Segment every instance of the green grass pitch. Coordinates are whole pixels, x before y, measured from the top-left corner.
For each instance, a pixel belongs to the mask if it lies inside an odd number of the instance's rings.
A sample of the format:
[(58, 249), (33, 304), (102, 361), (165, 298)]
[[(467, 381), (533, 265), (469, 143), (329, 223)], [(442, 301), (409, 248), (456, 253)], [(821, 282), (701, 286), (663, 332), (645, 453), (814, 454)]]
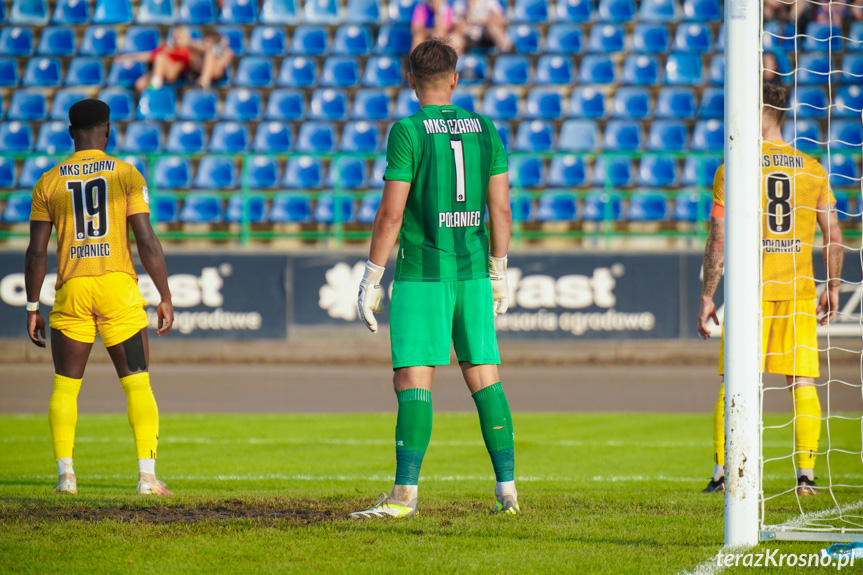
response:
[[(0, 571), (39, 573), (250, 573), (255, 572), (396, 573), (672, 573), (689, 571), (716, 555), (723, 539), (723, 498), (701, 494), (711, 469), (710, 415), (616, 414), (516, 414), (516, 475), (523, 515), (515, 517), (493, 514), (493, 476), (474, 413), (438, 413), (420, 484), (420, 516), (404, 521), (351, 521), (345, 514), (368, 506), (392, 482), (394, 413), (350, 415), (163, 415), (158, 474), (177, 495), (159, 499), (135, 496), (136, 467), (130, 430), (124, 415), (80, 416), (75, 457), (80, 496), (52, 496), (55, 474), (46, 416), (0, 416)], [(831, 428), (831, 444), (860, 448), (859, 424)], [(798, 516), (797, 497), (788, 494), (771, 501), (770, 510), (779, 521)], [(768, 466), (768, 488), (778, 490), (789, 485), (791, 464), (786, 460)], [(789, 428), (766, 437), (765, 456), (791, 451)], [(834, 475), (846, 472), (850, 483), (861, 484), (858, 460), (830, 459)], [(816, 552), (825, 545), (814, 543), (770, 543), (762, 547), (790, 553)], [(827, 494), (802, 501), (809, 511), (828, 508), (834, 503)], [(840, 504), (863, 500), (862, 490), (838, 491)], [(800, 569), (770, 568), (759, 573), (797, 573)], [(825, 475), (824, 457), (815, 473)]]

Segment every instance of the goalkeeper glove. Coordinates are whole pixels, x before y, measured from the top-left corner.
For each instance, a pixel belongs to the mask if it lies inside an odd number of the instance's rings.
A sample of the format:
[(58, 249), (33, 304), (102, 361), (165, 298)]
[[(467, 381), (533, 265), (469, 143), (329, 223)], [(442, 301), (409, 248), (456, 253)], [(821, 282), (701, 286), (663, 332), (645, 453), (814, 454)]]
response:
[(368, 329), (373, 333), (377, 333), (378, 328), (374, 313), (381, 313), (383, 310), (381, 281), (385, 268), (377, 265), (367, 260), (364, 275), (359, 287), (358, 300), (358, 313)]
[(495, 314), (505, 314), (508, 308), (508, 299), (509, 291), (506, 271), (507, 267), (507, 256), (500, 258), (495, 257), (489, 254), (489, 274), (491, 282)]

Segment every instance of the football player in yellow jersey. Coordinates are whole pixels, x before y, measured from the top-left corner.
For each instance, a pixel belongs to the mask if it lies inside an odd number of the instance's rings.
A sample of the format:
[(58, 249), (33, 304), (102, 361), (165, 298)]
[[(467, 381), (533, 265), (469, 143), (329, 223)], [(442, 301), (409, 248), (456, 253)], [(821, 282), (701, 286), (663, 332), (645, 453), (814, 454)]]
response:
[[(782, 141), (781, 127), (786, 101), (785, 91), (776, 85), (764, 84), (762, 118), (762, 283), (762, 346), (765, 359), (764, 372), (784, 375), (792, 394), (798, 495), (818, 495), (813, 473), (821, 427), (821, 409), (814, 381), (820, 374), (816, 331), (817, 323), (824, 325), (833, 320), (838, 309), (841, 273), (843, 258), (842, 236), (833, 197), (824, 168), (814, 159)], [(708, 319), (718, 324), (713, 298), (723, 272), (725, 224), (724, 214), (725, 174), (724, 165), (717, 170), (714, 183), (714, 204), (709, 235), (704, 253), (702, 298), (696, 328), (703, 339), (710, 338)], [(704, 493), (724, 492), (724, 383), (714, 410), (714, 475)], [(824, 257), (827, 269), (827, 287), (815, 306), (816, 293), (812, 265), (812, 248), (814, 243), (816, 222), (824, 237)], [(724, 375), (724, 349), (720, 346), (719, 374)]]
[(97, 333), (101, 335), (125, 391), (129, 421), (133, 431), (139, 466), (138, 494), (171, 494), (154, 474), (158, 434), (158, 411), (149, 381), (147, 319), (132, 260), (129, 229), (133, 230), (141, 262), (160, 293), (157, 335), (164, 335), (172, 329), (173, 311), (163, 251), (149, 221), (148, 189), (142, 175), (132, 165), (105, 154), (110, 132), (109, 105), (93, 99), (76, 102), (69, 110), (70, 132), (75, 144), (75, 154), (43, 175), (34, 188), (25, 270), (28, 333), (34, 345), (45, 347), (45, 322), (37, 307), (46, 272), (47, 250), (53, 226), (57, 228), (57, 252), (58, 268), (55, 303), (50, 314), (51, 348), (55, 372), (49, 417), (54, 453), (60, 475), (54, 493), (78, 493), (72, 460), (77, 412), (77, 397), (89, 355)]

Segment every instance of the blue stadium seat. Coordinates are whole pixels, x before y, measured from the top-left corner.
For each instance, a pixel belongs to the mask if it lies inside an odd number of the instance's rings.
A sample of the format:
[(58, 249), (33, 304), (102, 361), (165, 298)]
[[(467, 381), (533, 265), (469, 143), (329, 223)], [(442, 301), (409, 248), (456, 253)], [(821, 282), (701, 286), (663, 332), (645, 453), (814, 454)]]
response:
[(127, 24), (132, 21), (132, 8), (130, 0), (96, 0), (93, 18), (93, 24), (104, 25)]
[(716, 54), (711, 58), (708, 70), (708, 80), (710, 84), (719, 86), (724, 85), (725, 75), (724, 54)]
[(556, 154), (550, 159), (547, 181), (548, 185), (559, 187), (573, 187), (585, 185), (587, 178), (587, 170), (584, 161), (581, 157), (574, 154)]
[(720, 118), (724, 117), (724, 92), (722, 88), (712, 87), (707, 87), (702, 93), (701, 105), (699, 111), (699, 115), (703, 118)]
[(715, 118), (710, 120), (700, 120), (696, 123), (693, 131), (692, 144), (692, 149), (699, 151), (720, 151), (724, 150), (724, 124)]
[(18, 67), (15, 59), (5, 58), (0, 58), (0, 87), (5, 87), (16, 86), (18, 83)]
[(459, 89), (456, 89), (453, 93), (451, 99), (452, 104), (470, 112), (476, 112), (478, 109), (473, 95), (471, 92)]
[(356, 216), (355, 208), (352, 196), (340, 196), (337, 198), (333, 193), (327, 192), (319, 194), (313, 213), (314, 221), (324, 224), (332, 224), (336, 222), (352, 222)]
[(625, 58), (622, 70), (622, 82), (626, 84), (646, 86), (658, 84), (662, 78), (661, 71), (658, 59), (652, 55), (643, 55), (631, 54)]
[(650, 126), (648, 136), (647, 149), (653, 151), (681, 152), (686, 151), (689, 140), (689, 132), (685, 123), (678, 120), (654, 120)]
[(363, 86), (383, 88), (400, 86), (403, 82), (401, 67), (398, 59), (387, 56), (372, 56), (366, 61), (365, 70), (362, 81)]
[(230, 223), (238, 223), (242, 222), (245, 216), (250, 223), (261, 223), (267, 220), (266, 197), (261, 194), (249, 194), (244, 198), (243, 193), (236, 193), (229, 197), (228, 204), (225, 215), (225, 220)]
[(213, 193), (202, 193), (191, 193), (186, 196), (181, 210), (179, 216), (180, 221), (184, 223), (203, 224), (220, 223), (223, 219), (223, 209), (221, 197), (217, 194)]
[(130, 164), (141, 174), (146, 178), (149, 178), (149, 173), (147, 163), (141, 156), (135, 155), (129, 155), (118, 158)]
[(722, 12), (719, 0), (683, 0), (683, 12), (685, 20), (694, 21), (713, 21), (720, 20), (722, 16)]
[(184, 158), (174, 157), (165, 157), (156, 159), (155, 170), (155, 187), (158, 189), (169, 189), (167, 190), (190, 188), (192, 180), (192, 169), (190, 161)]
[(3, 26), (0, 30), (0, 54), (8, 56), (28, 56), (34, 54), (34, 40), (32, 32), (29, 28)]
[(537, 27), (525, 24), (512, 25), (507, 28), (507, 34), (511, 41), (515, 52), (519, 54), (537, 54), (540, 50), (540, 40), (541, 36)]
[(139, 154), (149, 154), (162, 151), (162, 130), (161, 125), (155, 122), (130, 122), (126, 129), (126, 134), (123, 138), (123, 143), (122, 150), (125, 152), (131, 152)]
[(170, 192), (160, 193), (151, 193), (150, 197), (151, 221), (154, 223), (176, 223), (179, 219), (179, 201), (176, 195)]
[(855, 21), (850, 24), (848, 36), (848, 41), (846, 46), (846, 50), (851, 51), (859, 51), (863, 50), (863, 22)]
[(254, 151), (260, 153), (285, 153), (289, 152), (293, 144), (293, 138), (291, 130), (289, 126), (283, 122), (275, 122), (263, 122), (258, 125), (255, 136), (254, 145)]
[(533, 203), (530, 195), (512, 195), (510, 198), (510, 203), (512, 218), (513, 222), (523, 222), (531, 220), (533, 217)]
[(282, 56), (287, 52), (288, 44), (287, 37), (284, 28), (273, 26), (257, 26), (252, 31), (247, 53), (252, 55), (269, 56)]
[(852, 210), (851, 203), (851, 198), (858, 194), (850, 194), (839, 193), (835, 194), (837, 215), (840, 222), (843, 221), (848, 221), (852, 219), (858, 219), (861, 217), (860, 208), (861, 204), (859, 198), (857, 201), (857, 209)]
[(106, 152), (109, 154), (113, 154), (119, 149), (118, 144), (118, 132), (116, 126), (112, 125), (110, 129), (108, 141), (106, 148)]
[(774, 21), (763, 23), (763, 47), (764, 51), (777, 52), (794, 51), (795, 47), (795, 38), (794, 23), (788, 24), (783, 22)]
[(468, 54), (463, 57), (459, 58), (456, 70), (460, 75), (459, 83), (463, 85), (480, 84), (484, 84), (489, 77), (488, 71), (489, 67), (488, 61), (485, 56), (473, 54)]
[(49, 157), (39, 156), (35, 157), (30, 157), (25, 160), (22, 166), (20, 176), (18, 183), (18, 187), (30, 189), (34, 187), (43, 174), (51, 169), (57, 164), (57, 160)]
[(236, 76), (234, 81), (236, 85), (247, 87), (268, 87), (272, 85), (274, 78), (273, 62), (268, 58), (256, 56), (246, 56), (240, 59), (237, 69)]
[(374, 161), (367, 185), (367, 187), (372, 188), (381, 189), (384, 185), (383, 176), (385, 172), (387, 164), (386, 157), (384, 156), (378, 156)]
[(15, 166), (15, 161), (10, 158), (0, 157), (0, 189), (9, 189), (14, 188), (17, 181)]
[[(843, 82), (856, 83), (863, 83), (863, 54), (848, 53), (843, 56), (841, 68), (842, 71), (841, 78)], [(801, 59), (801, 67), (803, 66), (802, 57)], [(800, 75), (798, 75), (798, 81), (800, 81)], [(811, 83), (817, 83), (814, 79)], [(829, 58), (827, 63), (829, 67)]]
[(861, 126), (860, 120), (837, 119), (830, 123), (830, 141), (831, 147), (839, 149), (855, 149), (859, 151), (863, 142), (863, 126)]
[(11, 99), (6, 116), (8, 120), (19, 121), (25, 121), (44, 120), (47, 114), (47, 102), (45, 96), (41, 91), (29, 90), (20, 90), (12, 93)]
[(783, 126), (783, 139), (798, 149), (805, 152), (818, 151), (821, 145), (824, 140), (821, 132), (820, 125), (816, 120), (811, 120), (799, 119), (795, 122), (793, 118), (789, 118)]
[(509, 120), (521, 118), (521, 100), (517, 93), (504, 87), (498, 87), (485, 90), (482, 108), (482, 113), (491, 118), (497, 120)]
[(675, 221), (684, 222), (708, 221), (712, 207), (712, 196), (708, 194), (702, 193), (692, 190), (686, 190), (680, 192), (675, 196), (673, 210), (673, 217)]
[(682, 119), (690, 119), (695, 117), (697, 112), (697, 106), (695, 93), (691, 88), (683, 87), (665, 87), (660, 90), (657, 97), (655, 116), (659, 118)]
[(283, 181), (282, 185), (287, 188), (307, 189), (318, 188), (322, 186), (324, 182), (324, 170), (323, 165), (320, 159), (308, 156), (291, 156), (287, 162)]
[(698, 186), (712, 188), (716, 171), (723, 162), (722, 156), (689, 156), (684, 160), (683, 177), (683, 184), (689, 186)]
[(333, 54), (354, 56), (367, 56), (371, 51), (372, 43), (372, 39), (370, 31), (368, 27), (351, 24), (338, 27), (335, 34), (332, 51)]
[(341, 156), (331, 159), (327, 182), (329, 187), (333, 189), (356, 189), (363, 186), (367, 178), (367, 163), (364, 159), (352, 157)]
[(789, 107), (791, 108), (788, 113), (789, 117), (808, 118), (823, 118), (827, 117), (827, 110), (830, 104), (824, 88), (817, 86), (800, 86), (793, 91), (789, 100)]
[(494, 123), (502, 142), (505, 151), (510, 152), (510, 143), (512, 139), (512, 133), (511, 126), (506, 122), (500, 120), (496, 120), (492, 123)]
[(638, 174), (637, 185), (648, 187), (669, 187), (677, 185), (679, 177), (679, 168), (677, 159), (673, 157), (649, 154), (641, 157)]
[(565, 151), (578, 152), (592, 152), (598, 149), (600, 141), (599, 129), (595, 122), (591, 120), (585, 120), (575, 119), (565, 121), (561, 127), (558, 145), (558, 149)]
[(147, 73), (147, 67), (145, 63), (141, 62), (120, 62), (114, 61), (110, 69), (107, 85), (128, 88), (133, 86), (138, 78)]
[[(140, 6), (137, 13), (136, 22), (140, 24), (155, 24), (166, 25), (175, 23), (178, 16), (175, 0), (141, 0)], [(110, 2), (113, 0), (106, 0)]]
[(363, 195), (357, 215), (357, 222), (364, 224), (372, 224), (374, 220), (381, 201), (381, 193), (377, 192), (371, 192)]
[(694, 23), (679, 25), (674, 38), (674, 44), (673, 49), (683, 52), (696, 53), (705, 53), (711, 51), (713, 47), (713, 37), (711, 29), (706, 24)]
[(14, 153), (20, 153), (29, 152), (33, 146), (33, 136), (31, 128), (29, 124), (18, 122), (5, 122), (0, 124), (0, 148), (7, 152)]
[(515, 142), (515, 151), (538, 152), (544, 152), (552, 150), (555, 144), (555, 131), (553, 125), (549, 122), (538, 120), (532, 120), (532, 121), (520, 123), (517, 132)]
[(79, 53), (83, 56), (113, 56), (117, 51), (118, 47), (116, 30), (110, 27), (104, 26), (90, 26), (85, 29)]
[(36, 151), (53, 155), (58, 154), (72, 153), (74, 149), (74, 145), (71, 137), (69, 133), (69, 126), (68, 122), (61, 122), (48, 122), (41, 125), (36, 145)]
[(70, 107), (75, 103), (81, 100), (88, 98), (88, 94), (80, 90), (66, 88), (57, 91), (54, 95), (53, 101), (50, 113), (50, 119), (57, 121), (68, 121), (68, 112)]
[(214, 0), (180, 0), (179, 11), (179, 23), (197, 25), (205, 25), (214, 23), (216, 18), (216, 9)]
[(236, 88), (231, 90), (226, 94), (222, 109), (221, 118), (226, 120), (243, 121), (254, 121), (260, 119), (263, 109), (263, 104), (260, 93), (255, 90), (251, 90), (243, 88)]
[(382, 12), (379, 0), (348, 0), (347, 3), (344, 21), (359, 24), (370, 24), (377, 25), (381, 23), (381, 18)]
[(829, 176), (829, 182), (831, 187), (852, 187), (859, 188), (861, 180), (859, 164), (852, 157), (840, 154), (829, 154), (831, 155), (822, 157), (822, 164), (827, 171)]
[(584, 198), (583, 220), (588, 221), (595, 222), (608, 221), (620, 221), (622, 214), (622, 198), (621, 194), (615, 192), (599, 191), (590, 191)]
[(319, 82), (321, 86), (348, 88), (357, 86), (359, 81), (359, 65), (358, 60), (352, 57), (342, 56), (329, 56), (324, 61), (321, 77)]
[(88, 0), (58, 0), (55, 7), (52, 20), (54, 24), (73, 25), (80, 25), (88, 23), (90, 19), (90, 5)]
[(589, 52), (605, 53), (622, 52), (625, 48), (625, 30), (621, 25), (609, 24), (598, 24), (592, 27), (589, 37), (588, 48)]
[(558, 90), (550, 88), (543, 88), (537, 87), (528, 92), (525, 106), (526, 110), (525, 117), (529, 119), (537, 119), (554, 120), (562, 117), (564, 103), (562, 94)]
[(176, 114), (176, 95), (173, 89), (164, 87), (159, 89), (149, 88), (142, 93), (139, 100), (137, 110), (137, 119), (142, 120), (167, 121), (175, 120)]
[(703, 84), (704, 80), (703, 67), (703, 62), (701, 56), (697, 54), (685, 52), (672, 52), (667, 58), (665, 70), (666, 71), (665, 78), (666, 82), (671, 85), (682, 85), (697, 86)]
[(578, 217), (577, 197), (574, 193), (565, 191), (555, 191), (549, 190), (540, 195), (538, 202), (536, 214), (536, 219), (541, 222), (561, 222), (576, 221)]
[(632, 33), (631, 48), (632, 52), (647, 53), (662, 53), (668, 51), (670, 39), (668, 27), (662, 24), (655, 24), (640, 22), (635, 25)]
[(306, 223), (311, 221), (311, 203), (309, 198), (306, 194), (290, 193), (280, 193), (274, 196), (269, 216), (269, 221), (273, 223)]
[(417, 0), (393, 0), (388, 2), (387, 12), (389, 22), (395, 24), (410, 24)]
[(652, 113), (653, 104), (650, 92), (647, 88), (637, 87), (619, 87), (615, 93), (613, 101), (613, 106), (612, 117), (616, 118), (633, 119), (641, 119), (648, 118)]
[(806, 26), (806, 32), (803, 41), (802, 49), (811, 52), (826, 52), (830, 51), (835, 53), (843, 51), (842, 38), (842, 31), (840, 27), (834, 24), (832, 27), (828, 24), (824, 24), (812, 21)]
[(340, 20), (341, 4), (340, 0), (306, 0), (304, 3), (303, 20), (306, 22), (316, 24), (337, 25)]
[(553, 53), (574, 54), (582, 51), (584, 41), (583, 36), (583, 31), (580, 26), (574, 24), (564, 23), (557, 23), (550, 26), (546, 34), (546, 44), (545, 51), (548, 53)]
[(634, 0), (598, 0), (597, 17), (599, 21), (624, 22), (628, 22), (635, 19), (636, 12), (636, 8)]
[(833, 115), (837, 117), (860, 117), (863, 110), (863, 87), (853, 84), (847, 84), (839, 87), (834, 96), (834, 106)]
[(591, 54), (586, 56), (582, 60), (579, 75), (580, 82), (590, 84), (613, 84), (617, 82), (617, 74), (616, 65), (612, 57), (602, 54)]
[(313, 86), (317, 81), (317, 67), (313, 59), (304, 57), (297, 57), (295, 58), (286, 58), (282, 60), (278, 78), (277, 86), (301, 88)]
[(315, 120), (343, 120), (347, 117), (349, 106), (347, 93), (342, 90), (330, 88), (321, 88), (315, 90), (312, 94), (310, 99), (308, 117)]
[(530, 62), (526, 56), (516, 55), (502, 55), (496, 59), (492, 75), (492, 81), (496, 84), (519, 85), (525, 85), (529, 83), (531, 75), (531, 67)]
[(110, 119), (113, 122), (130, 120), (135, 110), (135, 105), (132, 95), (129, 91), (122, 88), (108, 88), (103, 90), (99, 93), (98, 98), (108, 104), (111, 110)]
[(377, 123), (363, 120), (347, 122), (344, 127), (339, 147), (340, 151), (347, 152), (372, 153), (380, 146), (380, 136)]
[(330, 41), (328, 32), (325, 27), (307, 26), (298, 26), (294, 32), (291, 47), (291, 51), (295, 54), (313, 56), (319, 56), (328, 54)]
[(196, 154), (204, 151), (206, 144), (206, 134), (203, 125), (190, 121), (182, 122), (172, 123), (169, 129), (166, 145), (166, 151), (170, 153), (181, 154)]
[(410, 28), (406, 26), (391, 26), (381, 26), (378, 32), (374, 53), (392, 56), (403, 56), (409, 53), (411, 45), (411, 35)]
[(633, 151), (642, 148), (644, 143), (640, 122), (627, 120), (611, 120), (606, 125), (604, 136), (604, 149), (611, 151)]
[(179, 119), (184, 120), (201, 122), (215, 120), (217, 113), (219, 99), (217, 93), (213, 90), (189, 89), (184, 92), (178, 115)]
[(215, 30), (225, 39), (227, 39), (228, 45), (233, 53), (237, 56), (245, 55), (246, 51), (246, 38), (244, 28), (239, 26), (220, 26)]
[(571, 85), (575, 76), (574, 65), (571, 58), (559, 55), (545, 55), (540, 57), (537, 63), (535, 83), (540, 84)]
[(556, 5), (556, 10), (557, 20), (561, 22), (586, 22), (591, 20), (594, 10), (594, 6), (592, 0), (557, 0)]
[(4, 2), (0, 8), (0, 24), (4, 24), (6, 21), (6, 13), (5, 2)]
[(548, 22), (549, 18), (549, 0), (515, 0), (513, 7), (512, 21), (518, 23), (528, 23), (543, 24)]
[(221, 8), (218, 17), (220, 23), (231, 24), (249, 25), (257, 23), (258, 16), (257, 13), (257, 0), (224, 0), (221, 4)]
[(331, 153), (335, 151), (337, 143), (337, 138), (335, 126), (328, 122), (320, 122), (314, 121), (301, 124), (297, 138), (296, 149), (298, 153)]
[(25, 223), (29, 221), (32, 205), (32, 192), (13, 192), (7, 199), (5, 208), (3, 212), (3, 220), (8, 223)]
[(259, 19), (261, 23), (272, 25), (292, 25), (297, 23), (299, 19), (299, 11), (298, 0), (262, 0), (261, 9)]
[(221, 157), (205, 156), (200, 160), (194, 181), (194, 187), (198, 189), (232, 189), (238, 187), (238, 174), (236, 165), (233, 159)]
[(390, 112), (390, 98), (383, 90), (373, 89), (365, 89), (357, 91), (354, 98), (352, 110), (350, 116), (353, 119), (363, 119), (379, 121), (388, 119)]
[(305, 99), (302, 92), (296, 89), (279, 89), (271, 91), (264, 117), (268, 120), (285, 121), (293, 121), (302, 119), (306, 113), (306, 106)]
[(577, 87), (572, 90), (570, 100), (570, 117), (599, 118), (605, 117), (606, 112), (605, 94), (591, 87)]
[(513, 156), (510, 160), (509, 178), (511, 186), (515, 188), (531, 188), (545, 185), (545, 163), (542, 157), (538, 156), (531, 156), (522, 155), (518, 156)]
[(395, 117), (405, 117), (413, 115), (420, 109), (419, 102), (414, 91), (410, 89), (402, 89), (397, 96), (396, 104)]
[(105, 79), (104, 69), (101, 58), (97, 57), (81, 56), (71, 60), (65, 79), (65, 85), (70, 86), (100, 86), (104, 83)]
[(40, 41), (36, 52), (41, 55), (52, 56), (72, 56), (76, 51), (76, 41), (73, 28), (53, 26), (42, 29)]
[(254, 156), (246, 160), (246, 172), (248, 179), (248, 184), (251, 189), (268, 189), (275, 188), (278, 184), (280, 175), (280, 171), (278, 162), (274, 157), (260, 156)]
[(633, 193), (629, 198), (629, 204), (627, 212), (627, 219), (632, 222), (660, 222), (668, 219), (668, 203), (665, 195), (658, 192), (641, 191)]
[(249, 150), (252, 139), (248, 127), (244, 124), (236, 122), (221, 122), (214, 125), (208, 148), (209, 152), (218, 153), (235, 154), (245, 152)]
[(60, 85), (61, 77), (61, 68), (60, 61), (55, 58), (34, 58), (28, 60), (23, 80), (23, 85), (37, 87), (55, 87)]
[(638, 20), (645, 22), (671, 22), (676, 20), (679, 16), (679, 8), (676, 0), (643, 0), (638, 10)]
[(15, 25), (22, 25), (43, 26), (47, 24), (49, 19), (49, 14), (46, 0), (12, 0), (9, 18), (9, 23)]
[(120, 52), (125, 53), (150, 52), (156, 49), (161, 43), (161, 37), (159, 31), (156, 27), (146, 26), (132, 26), (127, 29)]

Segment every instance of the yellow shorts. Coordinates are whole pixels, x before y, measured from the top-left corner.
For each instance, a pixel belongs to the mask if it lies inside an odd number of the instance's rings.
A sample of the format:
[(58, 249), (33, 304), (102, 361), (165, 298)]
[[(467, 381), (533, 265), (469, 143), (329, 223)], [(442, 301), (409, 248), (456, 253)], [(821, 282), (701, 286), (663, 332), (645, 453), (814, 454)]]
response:
[(97, 333), (101, 335), (104, 345), (108, 348), (123, 342), (148, 325), (148, 320), (144, 307), (146, 303), (141, 294), (136, 282), (129, 274), (122, 272), (113, 272), (101, 276), (72, 278), (62, 285), (57, 292), (54, 306), (50, 314), (50, 328), (58, 330), (71, 339), (87, 343), (94, 343)]
[[(814, 300), (800, 300), (796, 301), (762, 301), (763, 322), (762, 327), (762, 347), (765, 361), (764, 372), (769, 373), (815, 378), (820, 377), (817, 336), (816, 332), (817, 324)], [(724, 326), (719, 357), (719, 375), (724, 375)]]

